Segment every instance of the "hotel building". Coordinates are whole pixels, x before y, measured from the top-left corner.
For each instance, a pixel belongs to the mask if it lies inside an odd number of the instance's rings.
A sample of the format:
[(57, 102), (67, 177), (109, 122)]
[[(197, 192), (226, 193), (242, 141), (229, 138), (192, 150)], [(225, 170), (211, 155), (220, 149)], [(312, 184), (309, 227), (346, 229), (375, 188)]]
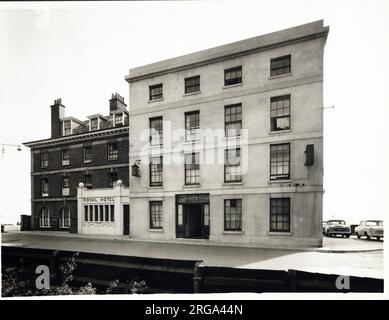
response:
[(291, 28), (131, 69), (125, 79), (129, 82), (130, 164), (129, 196), (131, 205), (130, 224), (130, 237), (137, 239), (169, 240), (194, 239), (198, 241), (265, 246), (320, 246), (322, 242), (323, 154), (323, 55), (329, 28), (323, 25), (323, 20)]
[[(121, 233), (129, 225), (123, 226), (128, 220), (123, 217), (129, 215), (128, 196), (128, 170), (129, 161), (128, 157), (129, 135), (127, 106), (124, 102), (124, 98), (117, 94), (113, 94), (109, 102), (109, 115), (105, 116), (100, 114), (90, 115), (85, 122), (65, 115), (65, 107), (60, 99), (56, 100), (51, 107), (51, 137), (47, 139), (25, 143), (31, 150), (31, 230), (45, 230), (68, 231), (74, 233), (114, 233), (119, 229)], [(122, 206), (115, 205), (115, 200), (125, 192), (126, 196)], [(85, 207), (88, 215), (84, 211)]]

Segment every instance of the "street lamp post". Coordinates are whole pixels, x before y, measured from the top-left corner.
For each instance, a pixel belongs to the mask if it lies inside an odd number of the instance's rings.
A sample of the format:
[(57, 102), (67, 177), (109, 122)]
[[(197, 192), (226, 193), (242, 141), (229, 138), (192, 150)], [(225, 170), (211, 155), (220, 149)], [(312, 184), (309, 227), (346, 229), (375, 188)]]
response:
[(22, 151), (21, 146), (19, 145), (14, 144), (2, 143), (0, 141), (1, 149), (2, 157), (3, 157), (5, 152), (5, 148), (6, 146), (9, 147), (16, 147), (17, 152), (18, 151)]

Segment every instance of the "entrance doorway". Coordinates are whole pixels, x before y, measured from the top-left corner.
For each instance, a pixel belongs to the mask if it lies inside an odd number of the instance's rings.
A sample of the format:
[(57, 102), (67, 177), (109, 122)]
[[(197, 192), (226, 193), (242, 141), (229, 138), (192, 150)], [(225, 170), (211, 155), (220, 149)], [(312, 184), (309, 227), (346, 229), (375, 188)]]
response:
[(177, 195), (176, 198), (177, 207), (176, 222), (176, 238), (209, 239), (209, 194), (196, 194), (194, 195)]
[(184, 232), (183, 236), (186, 238), (202, 238), (202, 228), (203, 222), (202, 211), (202, 205), (198, 204), (185, 204), (183, 207), (183, 222)]
[(125, 235), (129, 235), (130, 219), (129, 205), (123, 205), (123, 234)]

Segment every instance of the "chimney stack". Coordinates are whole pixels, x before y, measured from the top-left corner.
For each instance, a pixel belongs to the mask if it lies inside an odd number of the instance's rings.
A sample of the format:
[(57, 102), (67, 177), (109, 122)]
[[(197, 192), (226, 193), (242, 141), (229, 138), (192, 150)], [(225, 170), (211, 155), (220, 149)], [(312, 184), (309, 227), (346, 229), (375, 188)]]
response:
[(113, 111), (127, 110), (127, 106), (124, 101), (124, 97), (123, 97), (117, 93), (113, 94), (112, 93), (112, 98), (109, 100), (110, 104), (110, 113)]
[(60, 98), (55, 100), (54, 99), (54, 103), (51, 107), (51, 138), (56, 138), (61, 137), (61, 118), (64, 118), (65, 114), (65, 107), (62, 103), (62, 99)]

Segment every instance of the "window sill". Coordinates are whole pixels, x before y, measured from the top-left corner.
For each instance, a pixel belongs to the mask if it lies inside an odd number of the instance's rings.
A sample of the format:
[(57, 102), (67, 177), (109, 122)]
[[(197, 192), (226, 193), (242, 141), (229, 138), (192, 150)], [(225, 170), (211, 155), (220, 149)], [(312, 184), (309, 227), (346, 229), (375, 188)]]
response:
[(271, 76), (267, 79), (271, 80), (281, 78), (288, 77), (294, 75), (291, 73), (285, 73), (287, 74), (283, 74), (274, 76)]
[(232, 141), (241, 139), (242, 135), (237, 135), (233, 136), (224, 136), (225, 141)]
[(236, 185), (238, 186), (243, 185), (243, 182), (225, 182), (221, 185), (226, 186), (232, 186)]
[(164, 189), (164, 187), (162, 186), (149, 186), (146, 188), (152, 190), (155, 189)]
[(147, 231), (152, 232), (157, 232), (162, 233), (165, 231), (162, 229), (150, 229)]
[(268, 182), (269, 184), (284, 183), (291, 183), (293, 182), (289, 179), (284, 179), (286, 180), (271, 180)]
[(117, 161), (119, 159), (115, 158), (117, 159), (107, 159), (107, 161)]
[(63, 229), (69, 229), (71, 227), (61, 227), (61, 226), (58, 228)]
[(62, 164), (63, 167), (69, 166), (71, 164)]
[(201, 94), (201, 91), (196, 91), (198, 92), (184, 93), (183, 96), (184, 97), (195, 95)]
[[(199, 144), (200, 140), (198, 139), (199, 140), (185, 141), (184, 140), (183, 145), (186, 146), (191, 146), (197, 144)], [(188, 153), (190, 153), (189, 151)]]
[(269, 131), (269, 135), (274, 135), (286, 133), (290, 133), (293, 131), (290, 129), (284, 129), (286, 130), (271, 131)]
[(49, 197), (49, 194), (42, 194), (42, 197)]
[(47, 229), (52, 227), (50, 226), (40, 226), (40, 228), (46, 228)]
[(199, 188), (202, 186), (199, 184), (195, 184), (191, 185), (183, 185), (183, 188)]
[[(183, 144), (184, 147), (189, 148), (194, 146), (199, 145), (200, 141), (201, 140), (193, 140), (191, 141), (184, 141)], [(192, 150), (185, 150), (184, 148), (184, 153), (191, 153), (194, 151)]]
[(148, 148), (151, 149), (159, 149), (163, 148), (163, 144), (152, 144), (154, 145), (148, 144)]
[(267, 234), (270, 236), (291, 236), (292, 234), (292, 232), (268, 232)]
[(222, 234), (227, 235), (242, 235), (243, 233), (243, 231), (223, 231)]
[(116, 222), (114, 221), (82, 221), (82, 223), (87, 224), (96, 224), (100, 225), (110, 223), (110, 224), (114, 224)]
[(85, 161), (82, 163), (87, 164), (92, 163), (92, 160), (88, 161)]
[(148, 103), (150, 104), (151, 103), (164, 101), (164, 98), (159, 98), (161, 99), (149, 100)]
[(243, 82), (241, 82), (241, 83), (229, 85), (226, 85), (221, 88), (226, 89), (230, 88), (243, 86)]

